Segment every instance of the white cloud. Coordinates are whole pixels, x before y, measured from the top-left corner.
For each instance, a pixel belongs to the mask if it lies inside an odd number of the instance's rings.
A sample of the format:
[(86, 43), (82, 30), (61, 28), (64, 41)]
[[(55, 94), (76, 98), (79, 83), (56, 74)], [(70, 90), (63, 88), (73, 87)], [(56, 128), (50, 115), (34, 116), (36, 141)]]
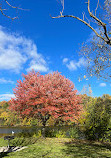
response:
[(15, 95), (13, 94), (2, 94), (1, 93), (0, 98), (1, 101), (6, 100), (6, 101), (10, 100), (10, 99), (15, 97)]
[[(48, 72), (48, 67), (46, 62), (44, 58), (41, 54), (37, 52), (37, 47), (33, 41), (22, 36), (16, 34), (12, 34), (8, 32), (7, 33), (1, 25), (0, 27), (0, 69), (5, 70), (11, 70), (18, 73), (22, 68), (23, 70), (24, 63), (25, 65), (28, 61), (29, 64), (27, 64), (27, 70), (31, 70), (31, 68), (37, 68), (34, 70), (45, 71), (46, 73), (46, 69)], [(34, 63), (34, 65), (31, 64)], [(43, 68), (44, 66), (44, 70)], [(35, 65), (37, 66), (34, 66)]]
[(30, 68), (27, 69), (27, 71), (31, 71), (33, 69), (36, 71), (47, 72), (48, 70), (48, 68), (43, 65), (37, 64), (36, 63), (32, 65), (31, 64)]
[(101, 87), (105, 87), (106, 85), (106, 83), (100, 83), (99, 86)]
[(30, 67), (26, 69), (28, 70), (26, 71), (29, 71), (33, 69), (36, 71), (47, 72), (49, 70), (47, 66), (45, 65), (47, 65), (46, 62), (41, 54), (38, 54), (37, 59), (38, 60), (33, 59), (30, 63)]
[[(88, 63), (87, 63), (87, 60), (85, 58), (82, 57), (82, 58), (80, 58), (78, 62), (74, 60), (70, 60), (68, 63), (63, 62), (66, 66), (70, 70), (74, 71), (74, 70), (77, 70), (77, 68), (80, 68), (80, 67), (86, 67)], [(68, 60), (65, 60), (68, 61)], [(66, 59), (67, 59), (67, 58)], [(63, 59), (64, 60), (64, 59)]]
[(66, 67), (70, 70), (77, 70), (77, 66), (75, 60), (74, 62), (73, 60), (68, 63), (70, 64), (66, 64)]
[(3, 78), (0, 78), (0, 84), (4, 84), (5, 82), (5, 84), (9, 83), (14, 84), (14, 81), (10, 80), (7, 80)]
[(68, 62), (68, 58), (64, 58), (63, 60), (63, 64), (64, 63)]

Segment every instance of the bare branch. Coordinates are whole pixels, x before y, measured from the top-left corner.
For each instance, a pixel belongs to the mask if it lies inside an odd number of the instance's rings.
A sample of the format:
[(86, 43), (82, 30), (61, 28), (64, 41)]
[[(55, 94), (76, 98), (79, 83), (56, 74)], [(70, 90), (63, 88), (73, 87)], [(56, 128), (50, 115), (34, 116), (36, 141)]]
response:
[(30, 9), (25, 9), (14, 6), (13, 6), (6, 0), (5, 1), (11, 8), (23, 10), (28, 10)]
[[(94, 12), (90, 10), (90, 1), (92, 0), (87, 0), (87, 6), (88, 14), (91, 18), (89, 20), (85, 14), (85, 12), (82, 13), (82, 18), (80, 18), (74, 15), (63, 15), (63, 11), (59, 13), (61, 14), (59, 15), (51, 18), (63, 18), (68, 17), (76, 19), (80, 21), (89, 27), (89, 28), (96, 34), (92, 36), (90, 41), (88, 42), (86, 41), (82, 46), (80, 49), (81, 55), (84, 55), (88, 62), (87, 71), (87, 76), (86, 75), (83, 77), (87, 79), (93, 76), (96, 76), (98, 79), (101, 78), (104, 80), (109, 82), (110, 79), (111, 81), (111, 45), (110, 30), (108, 31), (110, 28), (111, 20), (111, 0), (104, 0), (105, 5), (104, 8), (102, 8), (101, 8), (100, 4), (99, 5), (100, 0), (97, 0), (97, 4), (95, 9)], [(107, 20), (108, 24), (106, 28), (106, 23), (101, 19), (104, 19), (96, 15), (97, 14), (97, 10), (100, 9), (100, 8), (104, 10), (103, 11), (103, 12), (107, 11), (106, 12), (104, 15), (106, 21)], [(97, 30), (95, 29), (93, 25), (95, 23), (96, 23), (98, 28)], [(79, 83), (81, 80), (81, 78), (79, 78)]]
[(60, 13), (62, 16), (64, 9), (64, 0), (61, 0), (62, 6), (63, 7), (61, 12)]
[(98, 8), (99, 4), (99, 0), (98, 1), (97, 6), (95, 10), (95, 15), (96, 17), (96, 12)]
[[(0, 10), (3, 16), (7, 17), (7, 18), (9, 18), (13, 20), (17, 19), (18, 17), (14, 17), (13, 18), (5, 14), (4, 13), (3, 11), (4, 9), (2, 10), (1, 8)], [(5, 9), (6, 10), (6, 9)]]
[(89, 24), (90, 26), (90, 21), (85, 14), (85, 17)]
[(16, 8), (18, 7), (13, 6), (6, 0), (4, 1), (12, 8), (18, 9)]
[[(101, 21), (100, 19), (96, 17), (96, 12), (98, 8), (99, 2), (99, 0), (98, 1), (97, 8), (96, 6), (95, 12), (95, 16), (90, 10), (90, 0), (87, 1), (89, 2), (86, 2), (88, 6), (88, 12), (91, 18), (92, 18), (96, 21), (98, 25), (102, 26), (102, 29), (103, 27), (105, 37), (98, 33), (90, 24), (90, 21), (89, 23), (84, 20), (84, 17), (85, 13), (83, 13), (83, 19), (80, 18), (76, 16), (72, 15), (63, 15), (63, 11), (64, 9), (61, 11), (59, 16), (54, 17), (50, 16), (53, 18), (60, 18), (69, 17), (74, 18), (80, 21), (86, 25), (91, 29), (93, 30), (93, 31), (96, 35), (97, 36), (104, 41), (109, 45), (111, 45), (111, 39), (108, 35), (106, 25), (103, 21), (102, 23), (102, 19)], [(85, 18), (89, 21), (87, 18), (87, 17)], [(64, 0), (63, 1), (64, 3)]]
[(3, 9), (3, 5), (5, 2), (7, 5), (8, 6), (11, 8), (15, 9), (26, 10), (15, 6), (14, 6), (7, 1), (9, 0), (4, 0), (4, 3), (2, 5), (2, 2), (0, 2), (0, 11), (2, 14), (4, 16), (8, 18), (14, 20), (19, 18), (17, 17), (12, 17), (4, 13), (5, 12), (3, 11), (8, 9)]
[(85, 12), (81, 13), (83, 14), (83, 19), (84, 21)]
[(74, 18), (82, 22), (94, 31), (96, 35), (107, 43), (107, 40), (99, 34), (98, 33), (90, 24), (78, 17), (71, 15), (59, 15), (61, 16), (54, 17), (50, 16), (53, 18), (60, 18), (69, 17)]
[[(105, 39), (100, 37), (102, 39), (108, 44), (111, 45), (111, 40), (108, 35), (107, 33), (106, 24), (99, 19), (93, 14), (92, 13), (90, 10), (90, 0), (88, 0), (88, 11), (90, 16), (94, 19), (102, 26), (104, 30), (104, 34), (107, 39), (106, 41)], [(97, 35), (97, 34), (96, 33), (96, 35)], [(98, 37), (99, 37), (99, 36), (98, 35)]]

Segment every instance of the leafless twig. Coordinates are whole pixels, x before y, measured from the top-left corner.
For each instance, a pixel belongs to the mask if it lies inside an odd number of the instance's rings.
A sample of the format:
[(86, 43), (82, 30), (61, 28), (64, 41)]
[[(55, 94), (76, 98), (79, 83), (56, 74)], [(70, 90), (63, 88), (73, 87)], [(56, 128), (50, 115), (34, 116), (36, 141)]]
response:
[[(3, 11), (8, 9), (3, 9), (3, 5), (1, 1), (0, 4), (0, 11), (2, 14), (4, 16), (8, 18), (13, 20), (19, 18), (16, 16), (17, 17), (12, 17), (4, 13), (5, 12)], [(4, 0), (4, 3), (6, 3), (8, 7), (9, 6), (11, 8), (16, 9), (25, 10), (27, 9), (23, 9), (16, 6), (14, 6), (11, 4), (10, 4), (8, 0)]]
[[(87, 3), (88, 11), (89, 14), (91, 18), (93, 18), (97, 23), (97, 24), (102, 26), (104, 31), (104, 34), (105, 36), (100, 35), (94, 28), (94, 27), (91, 26), (90, 23), (86, 22), (84, 19), (84, 13), (83, 15), (83, 19), (80, 18), (76, 16), (72, 15), (63, 15), (63, 11), (64, 9), (61, 11), (59, 16), (54, 17), (50, 16), (53, 18), (60, 18), (69, 17), (74, 18), (80, 21), (86, 25), (91, 29), (93, 30), (93, 31), (96, 35), (97, 36), (104, 41), (106, 42), (104, 43), (108, 43), (106, 44), (111, 45), (111, 39), (108, 35), (106, 25), (103, 21), (98, 18), (97, 18), (96, 14), (94, 15), (90, 10), (90, 0), (87, 0), (89, 1), (85, 3)], [(98, 8), (99, 2), (99, 0), (98, 1), (98, 2), (97, 6), (95, 10), (95, 14)], [(63, 1), (64, 3), (64, 0)]]

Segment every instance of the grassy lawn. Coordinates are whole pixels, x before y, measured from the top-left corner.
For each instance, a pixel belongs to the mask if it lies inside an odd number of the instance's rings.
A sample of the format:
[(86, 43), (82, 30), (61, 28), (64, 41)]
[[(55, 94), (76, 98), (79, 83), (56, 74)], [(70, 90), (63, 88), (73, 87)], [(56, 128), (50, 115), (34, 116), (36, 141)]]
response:
[[(111, 144), (105, 144), (97, 142), (93, 142), (85, 141), (81, 140), (81, 141), (68, 138), (48, 138), (44, 139), (38, 139), (38, 140), (35, 144), (31, 145), (28, 145), (28, 148), (21, 151), (5, 154), (4, 156), (1, 157), (8, 158), (111, 158)], [(3, 139), (0, 139), (0, 146), (6, 146), (7, 143), (4, 142)]]
[(0, 138), (0, 147), (5, 146), (9, 145), (8, 144), (8, 141), (6, 139), (5, 142), (3, 138)]

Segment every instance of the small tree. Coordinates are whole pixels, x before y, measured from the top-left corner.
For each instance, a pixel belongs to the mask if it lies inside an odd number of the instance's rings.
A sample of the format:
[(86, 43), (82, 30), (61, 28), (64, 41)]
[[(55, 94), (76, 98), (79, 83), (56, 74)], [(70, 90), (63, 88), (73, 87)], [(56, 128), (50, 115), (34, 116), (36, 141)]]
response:
[(11, 99), (11, 103), (10, 108), (11, 109), (17, 112), (19, 116), (26, 117), (38, 118), (42, 121), (42, 125), (45, 127), (47, 122), (52, 115), (55, 119), (60, 118), (66, 120), (76, 121), (82, 108), (81, 104), (80, 106), (81, 101), (80, 97), (76, 94), (77, 92), (78, 91), (74, 89), (74, 84), (68, 79), (63, 76), (58, 72), (53, 72), (52, 74), (40, 75), (40, 73), (32, 71), (26, 75), (23, 74), (24, 79), (22, 82), (21, 80), (17, 81), (17, 85), (15, 89), (14, 90), (15, 98)]
[(87, 103), (85, 100), (86, 105), (84, 105), (84, 110), (82, 114), (80, 120), (79, 118), (79, 122), (81, 126), (81, 128), (85, 135), (87, 139), (92, 140), (103, 140), (105, 135), (107, 136), (106, 134), (109, 127), (110, 129), (110, 125), (109, 122), (110, 124), (111, 112), (111, 97), (107, 95), (104, 95), (100, 98), (101, 97), (95, 98), (90, 97)]

